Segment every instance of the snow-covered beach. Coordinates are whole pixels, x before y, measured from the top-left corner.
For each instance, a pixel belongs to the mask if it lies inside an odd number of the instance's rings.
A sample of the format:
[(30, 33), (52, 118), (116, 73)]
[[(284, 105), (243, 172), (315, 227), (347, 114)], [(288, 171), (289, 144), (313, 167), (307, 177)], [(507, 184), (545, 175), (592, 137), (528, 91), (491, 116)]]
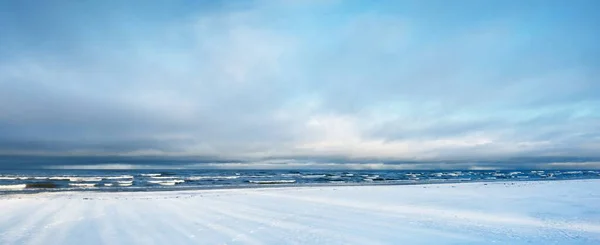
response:
[(569, 181), (533, 181), (387, 186), (300, 187), (150, 192), (68, 192), (0, 195), (0, 244), (309, 244), (600, 244), (600, 180), (573, 180)]

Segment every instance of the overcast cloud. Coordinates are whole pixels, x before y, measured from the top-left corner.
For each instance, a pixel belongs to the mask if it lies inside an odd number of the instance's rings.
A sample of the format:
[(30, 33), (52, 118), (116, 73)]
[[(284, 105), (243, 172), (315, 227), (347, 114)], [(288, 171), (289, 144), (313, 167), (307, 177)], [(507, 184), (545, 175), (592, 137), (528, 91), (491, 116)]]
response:
[(458, 1), (451, 5), (444, 1), (155, 1), (160, 3), (125, 1), (89, 1), (83, 4), (64, 1), (3, 1), (0, 6), (0, 155), (39, 155), (205, 157), (246, 160), (269, 159), (355, 159), (434, 161), (484, 160), (526, 157), (600, 157), (600, 33), (597, 1)]

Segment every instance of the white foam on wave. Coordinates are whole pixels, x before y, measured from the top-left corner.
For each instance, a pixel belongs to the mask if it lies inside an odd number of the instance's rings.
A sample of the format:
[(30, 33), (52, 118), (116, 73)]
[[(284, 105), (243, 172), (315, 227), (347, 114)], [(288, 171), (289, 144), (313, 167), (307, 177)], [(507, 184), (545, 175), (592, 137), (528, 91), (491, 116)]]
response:
[(45, 180), (51, 178), (47, 176), (0, 176), (0, 180), (28, 180), (32, 179), (37, 180)]
[(372, 176), (367, 176), (364, 178), (368, 179), (372, 179), (370, 180), (375, 179), (381, 177), (378, 175), (370, 175)]
[(22, 176), (0, 176), (0, 180), (26, 180), (31, 178), (32, 177)]
[(295, 177), (302, 176), (301, 174), (297, 173), (289, 173), (287, 174), (281, 174), (282, 177)]
[(186, 178), (188, 180), (203, 180), (207, 179), (212, 180), (231, 179), (236, 179), (240, 177), (241, 176), (194, 176)]
[(180, 183), (184, 183), (186, 181), (179, 179), (174, 179), (176, 180), (172, 180), (156, 181), (147, 181), (148, 183), (161, 185), (170, 186)]
[(85, 177), (67, 176), (55, 176), (47, 178), (50, 180), (67, 180), (73, 182), (97, 182), (102, 180), (104, 178), (100, 177)]
[(154, 177), (162, 175), (159, 173), (149, 173), (147, 174), (141, 174), (141, 176), (148, 177)]
[(113, 186), (113, 184), (111, 183), (105, 183), (104, 186)]
[(279, 184), (294, 183), (297, 181), (295, 180), (250, 180), (247, 182), (257, 184)]
[(133, 182), (131, 181), (120, 181), (116, 183), (120, 186), (132, 186), (133, 184)]
[(85, 188), (88, 188), (95, 187), (96, 184), (92, 183), (69, 183), (69, 186)]
[(26, 184), (17, 184), (13, 185), (0, 185), (0, 190), (18, 190), (26, 188)]
[(576, 174), (583, 174), (583, 172), (581, 171), (565, 171), (567, 172), (563, 172), (563, 174), (573, 174), (571, 175)]
[(321, 174), (316, 174), (312, 175), (302, 175), (302, 178), (323, 178), (327, 175)]
[(153, 179), (175, 179), (179, 177), (173, 176), (149, 176)]
[(134, 177), (130, 175), (122, 175), (120, 176), (115, 176), (105, 177), (104, 179), (112, 180), (121, 179), (133, 179)]

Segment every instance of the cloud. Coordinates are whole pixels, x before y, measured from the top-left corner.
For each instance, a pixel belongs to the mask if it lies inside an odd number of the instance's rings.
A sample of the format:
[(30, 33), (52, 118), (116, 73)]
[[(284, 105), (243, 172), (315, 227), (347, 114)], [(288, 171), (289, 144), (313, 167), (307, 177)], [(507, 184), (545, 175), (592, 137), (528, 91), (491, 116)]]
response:
[[(154, 156), (176, 157), (207, 156), (226, 159), (305, 158), (323, 158), (432, 161), (507, 158), (529, 156), (599, 156), (595, 150), (600, 143), (600, 105), (597, 55), (595, 29), (581, 23), (591, 20), (564, 14), (565, 21), (558, 25), (539, 13), (509, 15), (512, 4), (498, 6), (498, 12), (487, 17), (475, 15), (462, 18), (443, 12), (438, 17), (428, 17), (427, 11), (404, 12), (407, 7), (399, 3), (374, 4), (333, 1), (289, 1), (283, 2), (257, 1), (244, 3), (219, 3), (187, 7), (175, 3), (136, 10), (125, 4), (120, 7), (102, 5), (91, 17), (81, 16), (78, 11), (89, 6), (67, 6), (24, 22), (16, 14), (0, 19), (0, 25), (10, 31), (9, 38), (1, 42), (0, 57), (0, 154)], [(547, 5), (546, 10), (560, 15), (559, 6)], [(587, 7), (574, 4), (569, 10)]]

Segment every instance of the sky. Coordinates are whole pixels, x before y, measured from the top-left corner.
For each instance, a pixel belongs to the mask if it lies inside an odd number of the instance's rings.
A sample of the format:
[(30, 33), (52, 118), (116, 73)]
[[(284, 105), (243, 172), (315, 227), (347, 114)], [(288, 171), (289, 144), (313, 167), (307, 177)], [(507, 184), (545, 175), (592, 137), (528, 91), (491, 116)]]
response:
[(272, 1), (69, 1), (51, 0), (47, 1), (0, 1), (0, 156), (145, 157), (199, 159), (233, 159), (250, 163), (280, 160), (363, 164), (385, 162), (487, 162), (505, 159), (530, 159), (516, 162), (523, 164), (549, 158), (547, 163), (568, 165), (575, 160), (600, 168), (600, 17), (600, 2), (593, 0), (556, 1), (398, 0), (390, 1), (294, 0)]

